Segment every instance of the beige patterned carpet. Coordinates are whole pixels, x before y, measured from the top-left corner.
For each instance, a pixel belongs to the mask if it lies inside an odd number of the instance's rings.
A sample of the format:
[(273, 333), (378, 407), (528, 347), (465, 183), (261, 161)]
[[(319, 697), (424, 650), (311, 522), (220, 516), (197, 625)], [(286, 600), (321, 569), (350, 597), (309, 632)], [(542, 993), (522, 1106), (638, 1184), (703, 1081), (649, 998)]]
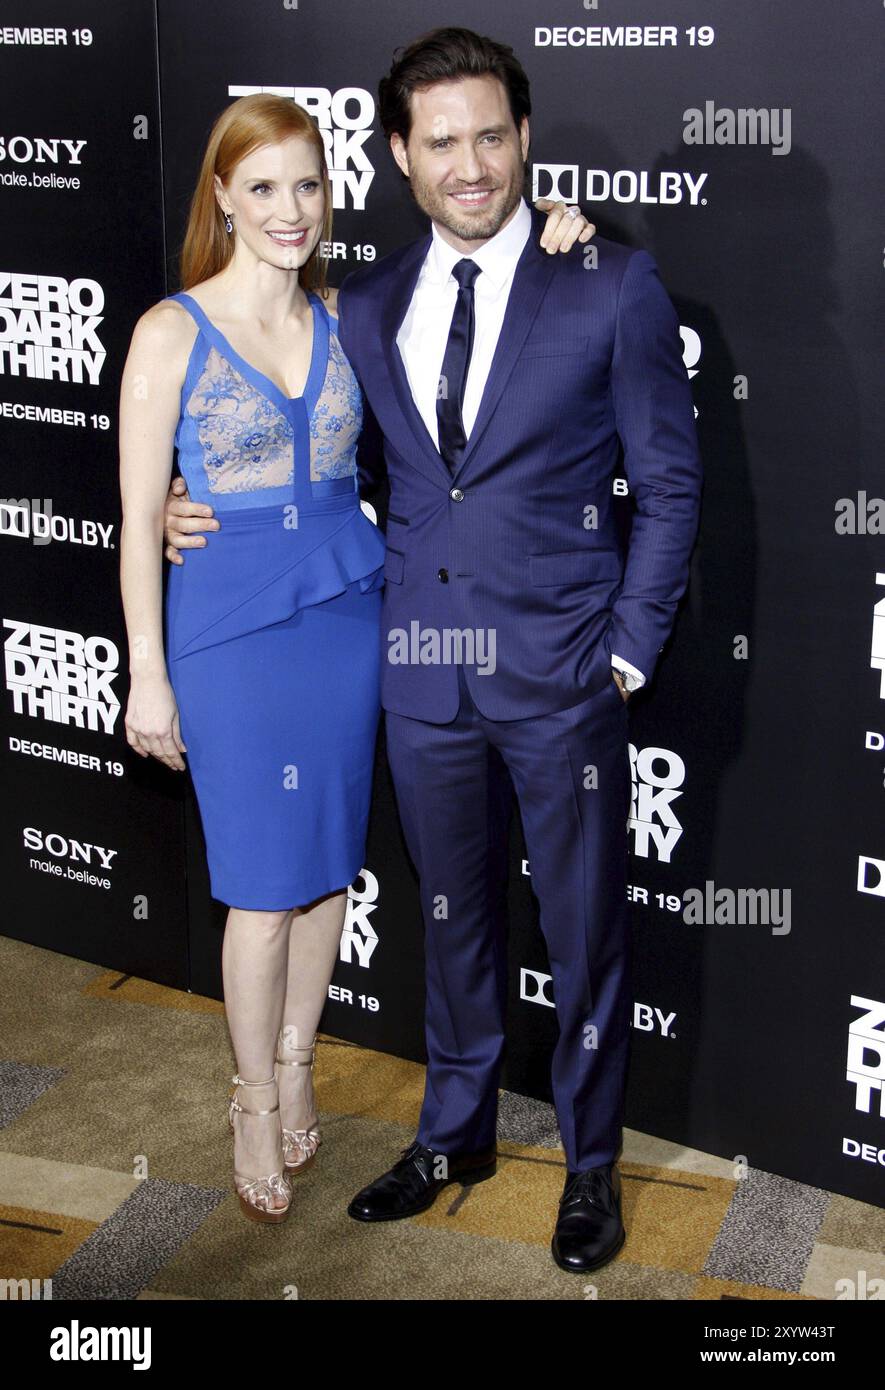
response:
[(447, 1187), (429, 1212), (405, 1221), (363, 1225), (345, 1215), (351, 1194), (391, 1165), (414, 1136), (423, 1087), (423, 1067), (320, 1036), (315, 1074), (323, 1142), (314, 1166), (296, 1179), (294, 1204), (285, 1224), (265, 1228), (242, 1218), (234, 1193), (226, 1102), (234, 1067), (222, 1005), (0, 937), (3, 989), (0, 1040), (0, 1279), (52, 1280), (52, 1299), (582, 1300), (835, 1299), (842, 1280), (885, 1279), (885, 1210), (755, 1170), (738, 1182), (730, 1162), (628, 1130), (620, 1163), (627, 1242), (614, 1262), (588, 1276), (569, 1275), (554, 1266), (548, 1248), (565, 1173), (552, 1107), (504, 1091), (500, 1096), (498, 1175), (473, 1188)]

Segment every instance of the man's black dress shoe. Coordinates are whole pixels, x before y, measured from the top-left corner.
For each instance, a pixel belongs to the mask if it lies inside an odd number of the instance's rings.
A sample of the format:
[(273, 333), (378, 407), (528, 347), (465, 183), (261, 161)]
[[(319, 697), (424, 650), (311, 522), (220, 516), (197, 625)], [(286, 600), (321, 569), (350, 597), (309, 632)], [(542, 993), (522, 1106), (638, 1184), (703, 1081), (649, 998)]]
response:
[(409, 1217), (431, 1207), (441, 1189), (453, 1182), (469, 1185), (492, 1177), (496, 1171), (496, 1151), (494, 1147), (479, 1153), (451, 1156), (442, 1164), (443, 1155), (414, 1140), (390, 1170), (361, 1190), (351, 1201), (347, 1209), (349, 1216), (362, 1221), (382, 1221)]
[(621, 1217), (621, 1193), (620, 1176), (615, 1163), (583, 1171), (567, 1173), (551, 1247), (553, 1258), (559, 1267), (570, 1272), (581, 1273), (601, 1267), (616, 1255), (625, 1242), (625, 1232)]

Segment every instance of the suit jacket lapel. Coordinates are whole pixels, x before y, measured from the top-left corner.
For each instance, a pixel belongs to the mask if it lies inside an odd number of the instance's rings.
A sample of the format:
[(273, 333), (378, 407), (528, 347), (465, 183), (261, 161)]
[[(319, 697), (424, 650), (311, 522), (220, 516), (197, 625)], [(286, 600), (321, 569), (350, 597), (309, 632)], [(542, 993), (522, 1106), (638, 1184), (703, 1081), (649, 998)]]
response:
[(398, 404), (424, 457), (429, 460), (436, 479), (440, 472), (446, 480), (451, 481), (451, 475), (414, 402), (404, 363), (396, 341), (397, 334), (408, 309), (424, 261), (431, 244), (431, 233), (409, 247), (401, 263), (395, 287), (388, 297), (383, 308), (381, 330), (383, 351)]
[(547, 291), (553, 272), (555, 257), (540, 247), (539, 240), (547, 216), (532, 208), (532, 228), (516, 267), (498, 340), (478, 412), (459, 466), (453, 476), (457, 478), (469, 463), (491, 418), (521, 351), (523, 344)]
[(467, 466), (494, 412), (545, 294), (553, 273), (554, 257), (539, 247), (539, 240), (546, 216), (531, 208), (532, 229), (517, 264), (500, 333), (477, 416), (458, 469), (452, 474), (427, 429), (413, 399), (404, 364), (396, 342), (396, 335), (408, 309), (421, 268), (431, 243), (430, 235), (409, 247), (401, 263), (395, 288), (388, 297), (383, 309), (381, 329), (383, 350), (398, 404), (424, 457), (432, 464), (435, 478), (441, 475), (448, 484)]

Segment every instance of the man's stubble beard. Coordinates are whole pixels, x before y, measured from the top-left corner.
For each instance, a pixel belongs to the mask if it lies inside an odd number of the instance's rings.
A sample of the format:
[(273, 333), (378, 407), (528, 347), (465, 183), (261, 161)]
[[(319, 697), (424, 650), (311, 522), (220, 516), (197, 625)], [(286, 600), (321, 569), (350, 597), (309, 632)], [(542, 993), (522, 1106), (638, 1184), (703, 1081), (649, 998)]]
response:
[(452, 202), (449, 194), (441, 191), (413, 175), (409, 180), (412, 194), (421, 210), (435, 222), (443, 226), (455, 236), (464, 241), (487, 240), (494, 236), (512, 213), (522, 196), (526, 175), (526, 165), (522, 164), (513, 174), (509, 184), (504, 189), (496, 188), (495, 195), (506, 194), (497, 208), (491, 208), (483, 220), (477, 218), (457, 220), (457, 207)]

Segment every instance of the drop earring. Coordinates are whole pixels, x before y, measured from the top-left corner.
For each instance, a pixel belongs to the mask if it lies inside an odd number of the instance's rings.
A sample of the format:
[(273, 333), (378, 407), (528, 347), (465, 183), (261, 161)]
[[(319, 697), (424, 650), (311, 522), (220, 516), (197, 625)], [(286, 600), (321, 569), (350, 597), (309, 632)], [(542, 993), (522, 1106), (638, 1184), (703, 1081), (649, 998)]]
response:
[(228, 234), (232, 233), (233, 229), (233, 224), (231, 220), (231, 214), (227, 211), (224, 216), (225, 216), (225, 229)]

